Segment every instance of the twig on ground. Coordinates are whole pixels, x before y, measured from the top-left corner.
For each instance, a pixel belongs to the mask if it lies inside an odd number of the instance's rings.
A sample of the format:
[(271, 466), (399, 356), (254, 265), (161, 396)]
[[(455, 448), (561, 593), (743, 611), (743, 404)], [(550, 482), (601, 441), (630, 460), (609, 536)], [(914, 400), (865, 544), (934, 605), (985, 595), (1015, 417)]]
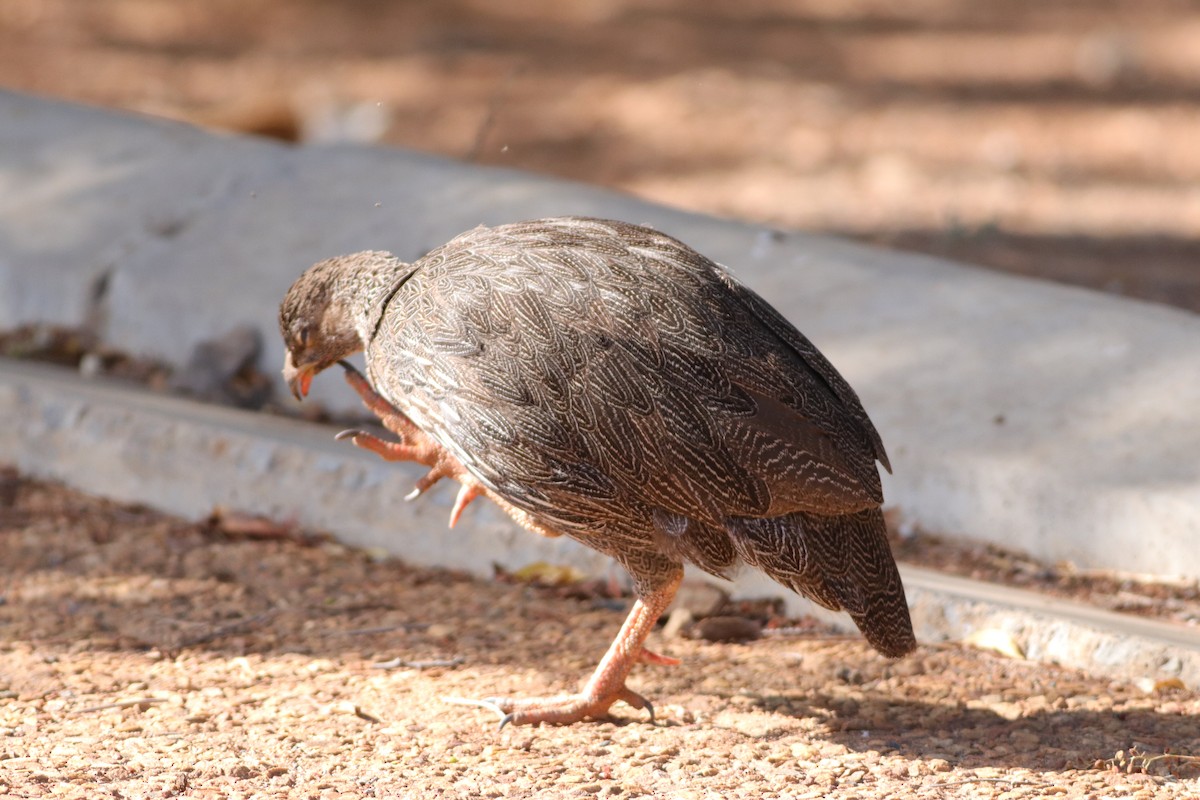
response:
[(143, 697), (92, 706), (71, 712), (74, 714), (80, 714), (91, 713), (105, 710), (125, 708), (137, 706), (147, 706), (159, 703), (166, 702), (166, 698)]
[(383, 722), (380, 718), (364, 710), (355, 704), (353, 708), (355, 716), (366, 721), (377, 724)]
[(1113, 758), (1095, 762), (1095, 767), (1106, 767), (1129, 774), (1151, 774), (1147, 771), (1158, 761), (1175, 761), (1186, 764), (1194, 764), (1200, 766), (1200, 755), (1164, 752), (1155, 756), (1141, 750), (1135, 745), (1127, 753), (1124, 749), (1117, 751)]
[(245, 631), (254, 626), (275, 616), (279, 611), (275, 608), (247, 617), (219, 626), (212, 627), (205, 631), (189, 636), (181, 636), (174, 649), (179, 649), (207, 643), (226, 636)]
[(400, 668), (423, 669), (458, 666), (466, 662), (463, 657), (455, 657), (451, 659), (433, 660), (409, 660), (397, 657), (391, 660), (372, 664), (372, 669), (383, 669), (383, 670)]
[(398, 631), (411, 632), (427, 629), (431, 623), (402, 623), (403, 624), (367, 627), (342, 631), (329, 631), (324, 635), (331, 636), (344, 637), (390, 633)]
[(1039, 786), (1047, 786), (1047, 783), (1017, 779), (998, 777), (973, 777), (960, 780), (933, 784), (931, 788), (940, 788), (957, 786), (975, 783), (1005, 783), (1010, 785)]
[(466, 162), (473, 163), (478, 161), (482, 152), (487, 139), (493, 128), (498, 111), (507, 94), (509, 87), (513, 80), (521, 71), (520, 65), (514, 65), (501, 80), (490, 95), (484, 115), (478, 127), (471, 147), (465, 157)]

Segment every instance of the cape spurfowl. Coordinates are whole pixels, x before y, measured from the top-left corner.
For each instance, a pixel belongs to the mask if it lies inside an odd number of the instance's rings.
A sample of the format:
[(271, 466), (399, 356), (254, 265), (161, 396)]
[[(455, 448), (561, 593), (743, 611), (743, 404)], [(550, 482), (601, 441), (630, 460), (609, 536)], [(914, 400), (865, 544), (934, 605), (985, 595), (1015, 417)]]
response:
[(296, 280), (281, 305), (280, 326), (288, 351), (284, 373), (298, 399), (306, 394), (314, 374), (364, 349), (367, 377), (349, 368), (346, 377), (399, 442), (389, 442), (355, 430), (354, 442), (392, 460), (412, 460), (430, 467), (414, 495), (446, 476), (462, 483), (451, 523), (473, 497), (485, 494), (535, 534), (565, 535), (617, 560), (631, 574), (637, 601), (615, 640), (581, 693), (548, 698), (491, 700), (512, 723), (566, 723), (605, 715), (618, 699), (653, 712), (649, 702), (624, 686), (631, 667), (641, 659), (666, 661), (643, 649), (644, 640), (672, 599), (687, 561), (720, 577), (744, 563), (828, 608), (847, 610), (872, 646), (887, 656), (899, 657), (916, 647), (903, 588), (886, 539), (877, 461), (890, 469), (881, 440), (855, 393), (817, 348), (765, 301), (712, 261), (663, 233), (619, 221), (567, 217), (472, 229), (410, 264), (383, 252), (364, 252), (319, 262)]

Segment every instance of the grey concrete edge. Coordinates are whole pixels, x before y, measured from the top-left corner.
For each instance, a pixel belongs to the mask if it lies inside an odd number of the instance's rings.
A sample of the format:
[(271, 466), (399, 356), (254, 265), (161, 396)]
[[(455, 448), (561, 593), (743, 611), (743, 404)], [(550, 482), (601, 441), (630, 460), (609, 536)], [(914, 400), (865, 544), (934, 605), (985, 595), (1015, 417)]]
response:
[[(0, 415), (19, 424), (0, 426), (0, 459), (34, 476), (57, 480), (79, 489), (121, 501), (141, 503), (193, 519), (223, 507), (294, 520), (301, 526), (328, 531), (346, 544), (396, 556), (416, 565), (455, 568), (488, 577), (496, 563), (511, 569), (541, 560), (575, 566), (590, 574), (608, 574), (608, 560), (566, 539), (544, 540), (517, 528), (492, 504), (476, 503), (452, 532), (444, 528), (454, 492), (443, 486), (413, 504), (400, 500), (420, 473), (414, 466), (389, 464), (333, 438), (334, 428), (203, 404), (101, 380), (85, 380), (69, 370), (0, 358)], [(1178, 678), (1190, 687), (1200, 686), (1200, 629), (1112, 613), (1065, 600), (906, 566), (902, 569), (918, 637), (925, 643), (964, 641), (983, 630), (1002, 630), (1029, 658), (1125, 679)], [(730, 587), (739, 596), (786, 595), (791, 613), (813, 613), (852, 631), (848, 618), (818, 609), (757, 574), (746, 573)]]
[[(943, 535), (1001, 544), (1047, 561), (1070, 561), (1078, 566), (1200, 578), (1200, 424), (1200, 315), (919, 256), (685, 212), (595, 187), (401, 150), (351, 145), (297, 147), (0, 90), (0, 329), (31, 321), (85, 327), (104, 347), (183, 366), (196, 345), (245, 324), (262, 335), (261, 369), (275, 375), (284, 356), (275, 321), (279, 300), (301, 270), (318, 259), (362, 249), (388, 249), (409, 260), (468, 228), (548, 215), (589, 214), (646, 223), (679, 238), (728, 267), (810, 337), (854, 387), (883, 437), (895, 473), (884, 477), (884, 494), (906, 522)], [(315, 382), (312, 398), (336, 410), (359, 406), (357, 398), (332, 375)], [(805, 202), (785, 195), (779, 203)]]

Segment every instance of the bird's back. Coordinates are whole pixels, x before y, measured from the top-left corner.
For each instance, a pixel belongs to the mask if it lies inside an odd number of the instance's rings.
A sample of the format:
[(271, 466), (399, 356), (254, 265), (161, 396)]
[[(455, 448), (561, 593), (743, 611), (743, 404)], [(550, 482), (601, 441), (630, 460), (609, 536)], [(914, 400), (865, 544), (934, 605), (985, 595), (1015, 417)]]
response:
[[(791, 583), (772, 572), (770, 546), (759, 520), (777, 520), (803, 542), (805, 527), (828, 538), (833, 520), (877, 514), (882, 498), (876, 461), (887, 462), (880, 439), (853, 391), (815, 347), (771, 307), (714, 263), (676, 240), (645, 228), (607, 220), (563, 218), (472, 230), (426, 255), (390, 299), (366, 354), (373, 383), (419, 426), (434, 436), (491, 490), (543, 523), (631, 564), (630, 552), (658, 553), (724, 575), (738, 560), (752, 563), (828, 606), (849, 603), (803, 569)], [(865, 560), (894, 562), (879, 531)]]

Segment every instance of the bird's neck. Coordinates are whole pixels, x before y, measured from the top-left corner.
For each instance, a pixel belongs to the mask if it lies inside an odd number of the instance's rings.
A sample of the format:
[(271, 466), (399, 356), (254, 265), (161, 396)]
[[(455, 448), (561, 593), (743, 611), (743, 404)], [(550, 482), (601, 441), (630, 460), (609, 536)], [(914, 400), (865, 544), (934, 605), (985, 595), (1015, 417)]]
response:
[(412, 274), (414, 267), (392, 256), (385, 258), (372, 257), (363, 263), (352, 280), (353, 292), (350, 303), (353, 322), (365, 348), (371, 341), (389, 302), (407, 277)]

